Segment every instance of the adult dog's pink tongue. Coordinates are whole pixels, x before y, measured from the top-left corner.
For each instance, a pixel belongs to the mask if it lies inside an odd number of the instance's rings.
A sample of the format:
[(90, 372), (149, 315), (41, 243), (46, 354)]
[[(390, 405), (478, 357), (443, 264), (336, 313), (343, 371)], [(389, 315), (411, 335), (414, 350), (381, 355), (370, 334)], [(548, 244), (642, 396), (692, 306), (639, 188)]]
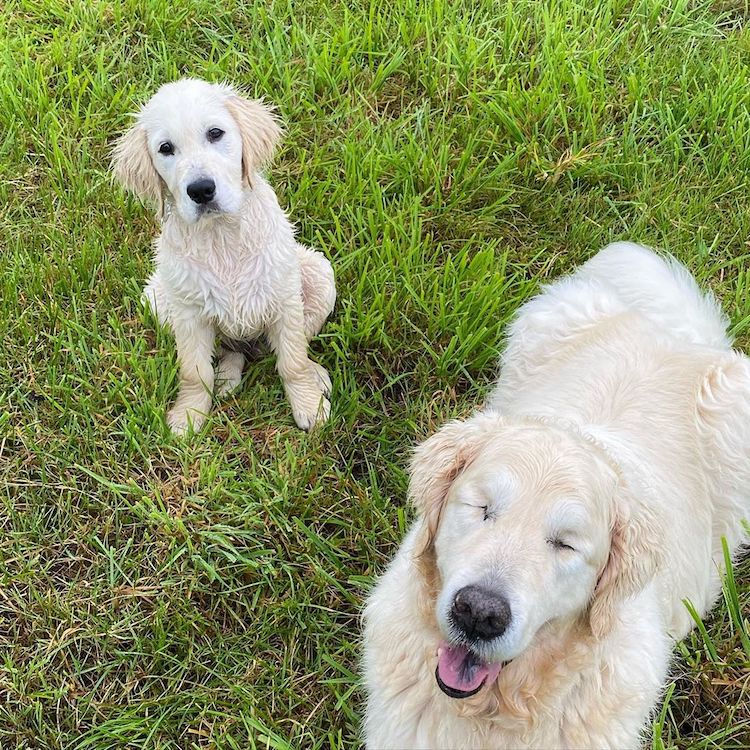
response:
[(489, 684), (495, 680), (500, 671), (502, 663), (495, 663), (485, 664), (463, 646), (453, 646), (443, 642), (438, 649), (438, 665), (437, 670), (440, 681), (449, 688), (459, 693), (472, 693), (477, 691), (486, 680)]

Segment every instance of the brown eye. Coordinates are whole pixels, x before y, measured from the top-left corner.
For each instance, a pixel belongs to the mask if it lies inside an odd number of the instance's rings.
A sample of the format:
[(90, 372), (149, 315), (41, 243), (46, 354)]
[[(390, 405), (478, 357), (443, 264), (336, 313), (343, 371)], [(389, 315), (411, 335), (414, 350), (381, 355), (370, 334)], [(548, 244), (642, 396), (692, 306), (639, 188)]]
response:
[(160, 145), (158, 150), (160, 154), (168, 156), (174, 154), (174, 148), (172, 143), (167, 141), (160, 144)]
[(224, 131), (218, 128), (212, 128), (208, 130), (207, 135), (209, 142), (215, 142), (221, 139), (224, 134)]

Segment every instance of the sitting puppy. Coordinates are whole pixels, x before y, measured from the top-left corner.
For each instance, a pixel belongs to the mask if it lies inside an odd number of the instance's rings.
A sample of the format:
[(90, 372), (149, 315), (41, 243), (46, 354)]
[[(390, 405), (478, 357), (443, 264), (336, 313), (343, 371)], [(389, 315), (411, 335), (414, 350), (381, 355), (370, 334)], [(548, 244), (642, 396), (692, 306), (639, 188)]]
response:
[[(239, 385), (244, 362), (241, 343), (265, 335), (276, 354), (278, 370), (297, 425), (306, 430), (329, 416), (330, 379), (325, 369), (308, 358), (307, 347), (333, 309), (336, 295), (332, 267), (322, 254), (296, 243), (293, 229), (270, 186), (257, 170), (270, 159), (282, 131), (267, 106), (242, 97), (229, 87), (188, 78), (162, 86), (138, 114), (136, 124), (119, 139), (113, 153), (113, 173), (128, 190), (157, 206), (163, 227), (156, 244), (156, 268), (143, 293), (159, 321), (170, 326), (175, 335), (180, 371), (180, 392), (167, 418), (174, 433), (183, 434), (191, 424), (197, 430), (210, 410), (214, 383), (220, 396)], [(212, 362), (217, 334), (226, 345), (219, 348), (216, 376)]]
[(409, 494), (420, 514), (391, 565), (371, 595), (365, 613), (366, 740), (369, 748), (598, 748), (637, 748), (666, 680), (673, 641), (686, 635), (693, 624), (683, 599), (690, 600), (701, 615), (708, 612), (721, 590), (722, 536), (735, 553), (744, 539), (741, 518), (750, 516), (750, 359), (730, 348), (725, 319), (710, 296), (703, 296), (685, 268), (635, 244), (619, 243), (606, 248), (574, 274), (553, 284), (522, 308), (511, 330), (498, 383), (485, 409), (465, 421), (451, 422), (419, 447), (412, 462)]

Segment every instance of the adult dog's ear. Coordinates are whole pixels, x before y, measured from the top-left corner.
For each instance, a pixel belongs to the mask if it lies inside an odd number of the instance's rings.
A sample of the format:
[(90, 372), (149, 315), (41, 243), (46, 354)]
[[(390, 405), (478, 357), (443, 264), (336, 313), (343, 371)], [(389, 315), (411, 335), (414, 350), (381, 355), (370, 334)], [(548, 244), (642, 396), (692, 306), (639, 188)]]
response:
[(451, 485), (458, 475), (475, 456), (483, 443), (482, 436), (489, 434), (487, 428), (489, 422), (498, 422), (498, 416), (482, 414), (465, 421), (451, 421), (416, 448), (410, 466), (409, 499), (414, 504), (423, 520), (423, 536), (420, 554), (431, 553), (435, 535), (439, 526), (444, 502)]
[(589, 620), (593, 634), (599, 639), (607, 635), (615, 623), (618, 605), (626, 599), (640, 592), (655, 574), (660, 562), (660, 539), (654, 518), (645, 503), (635, 503), (631, 490), (624, 485), (624, 481), (620, 479), (612, 513), (610, 550), (607, 562), (599, 577), (590, 607)]
[(136, 123), (119, 138), (115, 144), (112, 154), (112, 168), (114, 176), (122, 185), (126, 189), (133, 193), (145, 202), (149, 202), (155, 205), (161, 215), (163, 205), (162, 190), (162, 182), (153, 164), (148, 150), (146, 132), (140, 124)]
[(251, 186), (253, 174), (272, 158), (276, 147), (282, 135), (282, 129), (271, 107), (258, 100), (251, 100), (231, 92), (224, 103), (234, 119), (240, 131), (242, 142), (242, 163), (243, 177), (247, 184)]

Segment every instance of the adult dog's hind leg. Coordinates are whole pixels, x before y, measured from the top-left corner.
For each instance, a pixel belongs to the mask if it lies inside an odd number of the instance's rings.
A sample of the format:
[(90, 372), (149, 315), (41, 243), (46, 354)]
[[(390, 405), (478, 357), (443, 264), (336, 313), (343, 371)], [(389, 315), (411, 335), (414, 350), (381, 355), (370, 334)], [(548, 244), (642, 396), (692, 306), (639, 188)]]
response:
[(706, 374), (697, 394), (696, 413), (698, 432), (701, 438), (707, 478), (713, 507), (712, 542), (713, 554), (712, 585), (703, 609), (709, 608), (721, 591), (721, 579), (719, 573), (724, 567), (722, 538), (726, 539), (731, 553), (735, 554), (742, 544), (749, 540), (741, 522), (750, 519), (750, 358), (736, 351), (725, 353)]

